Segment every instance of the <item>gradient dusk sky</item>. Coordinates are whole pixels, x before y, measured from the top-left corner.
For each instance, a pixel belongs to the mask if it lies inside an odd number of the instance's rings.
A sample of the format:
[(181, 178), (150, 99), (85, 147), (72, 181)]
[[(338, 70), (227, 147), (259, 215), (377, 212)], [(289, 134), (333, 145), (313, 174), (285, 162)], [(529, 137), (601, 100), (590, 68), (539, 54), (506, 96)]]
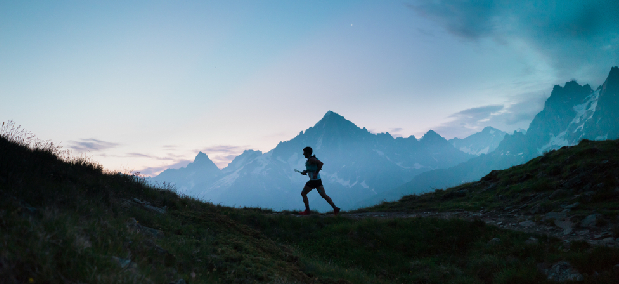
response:
[(108, 169), (153, 174), (169, 167), (178, 168), (193, 160), (198, 151), (204, 152), (221, 168), (247, 148), (268, 152), (279, 142), (289, 140), (318, 121), (329, 109), (374, 132), (388, 132), (394, 136), (420, 136), (431, 128), (446, 138), (463, 138), (489, 125), (508, 132), (527, 127), (536, 113), (540, 111), (554, 84), (562, 84), (572, 79), (597, 87), (602, 83), (611, 67), (619, 64), (619, 1), (491, 1), (223, 1), (0, 1), (0, 121), (12, 120), (42, 139), (50, 139), (77, 153), (85, 152)]

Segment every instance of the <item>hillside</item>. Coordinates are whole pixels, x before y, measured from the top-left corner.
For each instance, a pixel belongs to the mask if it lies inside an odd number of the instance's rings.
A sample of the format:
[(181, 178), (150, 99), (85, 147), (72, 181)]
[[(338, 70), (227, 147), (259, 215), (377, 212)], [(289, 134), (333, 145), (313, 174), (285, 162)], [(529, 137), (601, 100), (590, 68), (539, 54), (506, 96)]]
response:
[(614, 244), (614, 238), (619, 237), (619, 140), (599, 141), (582, 140), (577, 146), (571, 147), (565, 146), (558, 150), (553, 150), (524, 164), (500, 171), (493, 171), (480, 180), (444, 190), (440, 189), (433, 192), (417, 195), (404, 196), (398, 202), (386, 202), (376, 206), (365, 208), (359, 211), (414, 212), (437, 211), (462, 211), (479, 212), (480, 217), (484, 215), (491, 215), (496, 218), (505, 214), (519, 217), (519, 221), (528, 220), (527, 226), (549, 226), (563, 236), (576, 236), (572, 239), (586, 240), (608, 238)]
[[(618, 275), (614, 268), (619, 262), (619, 252), (616, 248), (592, 246), (585, 242), (566, 243), (556, 238), (507, 230), (476, 220), (425, 218), (353, 219), (349, 213), (339, 216), (316, 214), (308, 217), (256, 208), (228, 208), (178, 195), (173, 188), (163, 188), (147, 184), (138, 176), (107, 172), (95, 163), (83, 158), (72, 158), (51, 143), (29, 140), (3, 128), (0, 144), (0, 243), (0, 277), (3, 283), (391, 283), (553, 283), (549, 280), (581, 279), (586, 283), (613, 283)], [(503, 171), (478, 184), (495, 183), (502, 190), (520, 181)], [(454, 204), (461, 196), (454, 195), (439, 202), (424, 202), (427, 209), (441, 209), (440, 204)], [(561, 150), (549, 155), (546, 162), (553, 165)], [(463, 209), (477, 210), (479, 205), (461, 205)], [(590, 184), (588, 175), (581, 175), (582, 184)], [(502, 200), (484, 205), (500, 208)], [(612, 214), (614, 208), (607, 208), (600, 214)], [(616, 165), (616, 155), (605, 164)], [(513, 203), (511, 199), (505, 199), (506, 206)], [(574, 156), (571, 160), (579, 161), (582, 156)], [(592, 210), (584, 203), (582, 210)], [(591, 202), (598, 202), (595, 193)]]

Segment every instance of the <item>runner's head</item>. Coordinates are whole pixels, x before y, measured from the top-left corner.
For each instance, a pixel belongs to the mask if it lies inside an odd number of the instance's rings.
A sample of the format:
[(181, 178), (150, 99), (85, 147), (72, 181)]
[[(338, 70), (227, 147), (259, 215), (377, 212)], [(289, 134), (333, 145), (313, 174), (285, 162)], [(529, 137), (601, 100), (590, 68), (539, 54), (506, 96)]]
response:
[(303, 155), (307, 158), (311, 157), (313, 151), (311, 147), (308, 146), (303, 149)]

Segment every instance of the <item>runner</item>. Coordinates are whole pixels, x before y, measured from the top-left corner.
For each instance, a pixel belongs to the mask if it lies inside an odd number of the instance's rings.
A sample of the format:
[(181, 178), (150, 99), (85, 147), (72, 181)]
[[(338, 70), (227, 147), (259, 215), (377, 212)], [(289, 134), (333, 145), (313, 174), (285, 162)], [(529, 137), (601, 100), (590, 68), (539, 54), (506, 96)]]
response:
[(330, 204), (334, 211), (334, 215), (337, 215), (341, 208), (336, 207), (330, 197), (326, 195), (325, 190), (320, 177), (319, 172), (322, 168), (323, 163), (317, 159), (315, 155), (312, 155), (313, 150), (310, 146), (303, 148), (303, 156), (308, 159), (305, 164), (306, 168), (301, 174), (308, 175), (310, 179), (305, 185), (301, 193), (306, 210), (298, 213), (301, 215), (309, 215), (310, 213), (309, 201), (308, 200), (307, 195), (312, 189), (316, 188), (319, 194)]

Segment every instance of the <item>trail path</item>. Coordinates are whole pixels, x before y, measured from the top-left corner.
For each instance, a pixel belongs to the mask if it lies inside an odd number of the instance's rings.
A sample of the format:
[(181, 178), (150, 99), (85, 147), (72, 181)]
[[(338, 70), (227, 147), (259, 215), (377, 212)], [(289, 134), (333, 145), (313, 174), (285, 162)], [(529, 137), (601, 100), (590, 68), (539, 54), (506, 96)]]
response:
[[(387, 219), (392, 218), (404, 218), (429, 217), (445, 219), (456, 218), (472, 221), (478, 219), (483, 221), (487, 224), (500, 227), (500, 228), (556, 237), (565, 241), (585, 241), (593, 245), (601, 245), (615, 247), (619, 247), (619, 238), (613, 238), (612, 228), (612, 224), (598, 225), (594, 224), (589, 224), (585, 227), (582, 226), (584, 221), (578, 225), (571, 221), (569, 212), (551, 212), (546, 214), (539, 220), (534, 220), (535, 216), (531, 215), (512, 214), (492, 211), (488, 212), (483, 210), (478, 212), (459, 211), (443, 212), (375, 212), (353, 213), (339, 213), (341, 217), (356, 219), (371, 218)], [(333, 217), (333, 214), (319, 214), (320, 217)]]

